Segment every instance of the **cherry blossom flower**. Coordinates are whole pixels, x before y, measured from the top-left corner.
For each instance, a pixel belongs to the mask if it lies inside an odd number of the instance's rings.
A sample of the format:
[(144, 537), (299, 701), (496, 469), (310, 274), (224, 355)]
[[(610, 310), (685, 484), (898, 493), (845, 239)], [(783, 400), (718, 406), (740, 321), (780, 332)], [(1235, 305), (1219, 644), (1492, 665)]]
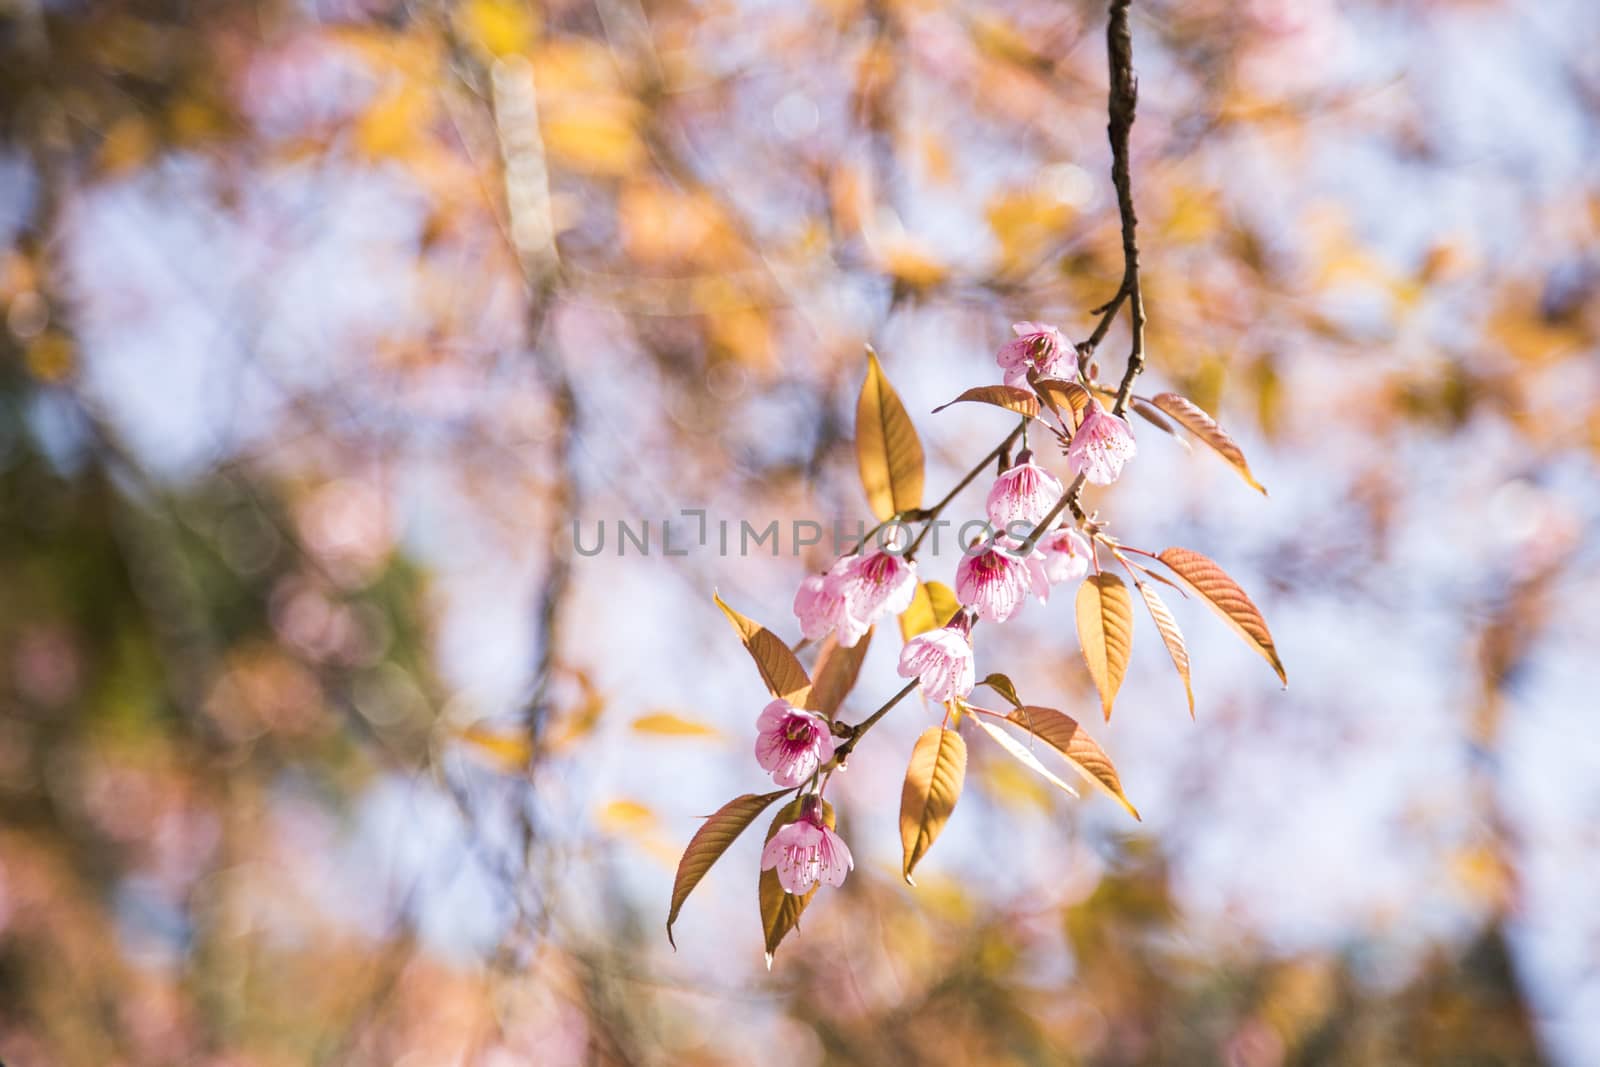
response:
[(841, 646), (853, 647), (878, 619), (887, 613), (899, 613), (909, 606), (916, 589), (915, 563), (880, 548), (864, 556), (853, 553), (840, 557), (826, 574), (809, 576), (803, 580), (797, 592), (793, 608), (806, 639), (819, 640), (837, 627)]
[(906, 678), (917, 677), (924, 697), (940, 703), (970, 694), (975, 684), (975, 672), (973, 652), (967, 632), (970, 624), (959, 614), (957, 620), (944, 628), (933, 630), (914, 637), (903, 647), (897, 668), (900, 676)]
[(961, 603), (972, 608), (979, 617), (997, 623), (1006, 621), (1020, 610), (1030, 590), (1042, 600), (1047, 599), (1049, 588), (1041, 566), (1042, 558), (1036, 548), (1029, 558), (1022, 558), (1016, 550), (1018, 545), (1003, 537), (977, 553), (964, 556), (956, 569), (956, 595)]
[(1087, 574), (1092, 556), (1091, 546), (1085, 537), (1076, 530), (1069, 527), (1063, 527), (1044, 536), (1039, 543), (1044, 557), (1041, 566), (1046, 580), (1052, 585), (1082, 577)]
[(837, 624), (843, 605), (842, 599), (835, 590), (830, 587), (824, 574), (810, 575), (802, 581), (795, 597), (793, 610), (800, 622), (803, 636), (811, 640), (819, 640), (827, 635)]
[(1045, 377), (1059, 377), (1076, 371), (1076, 352), (1055, 327), (1040, 323), (1018, 322), (1012, 327), (1016, 337), (1001, 347), (996, 356), (997, 362), (1005, 372), (1004, 381), (1007, 386), (1025, 388), (1029, 386), (1027, 376), (1030, 369)]
[(1031, 453), (1022, 452), (1017, 463), (998, 477), (988, 494), (987, 511), (991, 524), (999, 531), (1005, 531), (1014, 523), (1023, 523), (1031, 528), (1046, 516), (1063, 495), (1063, 485), (1052, 473), (1032, 462)]
[(899, 555), (880, 549), (863, 556), (852, 555), (841, 558), (830, 571), (826, 579), (829, 590), (841, 600), (837, 620), (839, 644), (845, 647), (853, 647), (878, 619), (886, 614), (903, 612), (910, 605), (917, 585), (915, 564)]
[(771, 773), (775, 784), (784, 787), (796, 787), (811, 777), (821, 765), (834, 757), (835, 742), (826, 719), (812, 712), (796, 709), (783, 699), (775, 699), (764, 708), (757, 721), (758, 736), (755, 746), (755, 754), (761, 768)]
[(1109, 485), (1118, 478), (1125, 463), (1136, 455), (1136, 446), (1130, 426), (1125, 419), (1107, 412), (1097, 400), (1093, 399), (1082, 423), (1072, 437), (1067, 454), (1069, 466), (1075, 475), (1082, 475), (1088, 482), (1099, 485)]
[(824, 825), (818, 808), (808, 805), (808, 810), (799, 819), (780, 828), (766, 845), (761, 857), (761, 870), (775, 869), (780, 884), (786, 892), (798, 895), (806, 894), (823, 882), (838, 888), (854, 865), (851, 853), (839, 835)]

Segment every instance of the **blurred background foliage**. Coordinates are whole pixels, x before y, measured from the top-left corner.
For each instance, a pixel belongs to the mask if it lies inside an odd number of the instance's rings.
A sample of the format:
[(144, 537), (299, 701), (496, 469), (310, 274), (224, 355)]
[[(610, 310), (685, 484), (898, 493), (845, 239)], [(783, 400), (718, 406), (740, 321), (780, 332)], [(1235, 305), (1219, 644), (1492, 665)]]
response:
[[(790, 638), (793, 583), (826, 560), (574, 556), (572, 519), (863, 517), (849, 439), (863, 340), (876, 344), (928, 442), (934, 488), (1004, 432), (991, 413), (925, 411), (996, 374), (991, 355), (1014, 319), (1054, 320), (1078, 337), (1122, 271), (1105, 140), (1104, 11), (1091, 2), (516, 0), (0, 1), (0, 1057), (32, 1065), (582, 1063), (1582, 1064), (1600, 1061), (1600, 918), (1595, 903), (1600, 757), (1590, 718), (1600, 413), (1596, 10), (1578, 0), (1207, 0), (1133, 5), (1141, 100), (1133, 157), (1153, 378), (1220, 414), (1274, 494), (1260, 503), (1219, 464), (1143, 432), (1139, 472), (1100, 500), (1120, 536), (1155, 549), (1177, 537), (1225, 562), (1267, 610), (1295, 685), (1283, 694), (1224, 637), (1195, 643), (1199, 722), (1190, 724), (1147, 630), (1116, 722), (1097, 730), (1147, 819), (1135, 832), (1101, 802), (1066, 805), (992, 759), (913, 892), (896, 879), (892, 800), (918, 712), (862, 750), (837, 801), (859, 868), (762, 971), (750, 841), (732, 851), (690, 903), (672, 956), (660, 930), (675, 855), (702, 814), (761, 781), (748, 752), (761, 691), (709, 599), (712, 585)], [(1092, 708), (1067, 616), (1036, 611), (997, 660), (1037, 702)], [(859, 702), (892, 690), (892, 641), (881, 639)]]

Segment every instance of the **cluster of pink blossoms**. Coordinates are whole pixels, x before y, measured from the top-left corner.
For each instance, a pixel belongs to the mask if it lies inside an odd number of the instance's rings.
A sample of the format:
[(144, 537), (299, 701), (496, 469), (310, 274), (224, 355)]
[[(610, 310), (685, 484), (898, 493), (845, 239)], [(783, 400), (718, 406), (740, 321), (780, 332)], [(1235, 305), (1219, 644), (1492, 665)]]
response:
[[(1061, 481), (1024, 451), (996, 479), (987, 496), (987, 516), (995, 534), (981, 546), (964, 554), (955, 573), (955, 594), (963, 608), (947, 626), (912, 637), (902, 648), (897, 673), (916, 680), (925, 698), (942, 704), (967, 698), (977, 683), (971, 633), (977, 619), (1001, 624), (1018, 613), (1030, 594), (1046, 603), (1051, 586), (1084, 578), (1094, 558), (1090, 543), (1079, 531), (1063, 524), (1043, 533), (1026, 554), (1021, 549), (1028, 534), (1056, 508), (1066, 491)], [(893, 549), (843, 555), (826, 572), (803, 579), (793, 606), (806, 639), (816, 641), (834, 632), (840, 645), (853, 648), (880, 618), (907, 610), (918, 584), (915, 562)], [(828, 720), (780, 699), (767, 704), (757, 721), (756, 759), (780, 787), (800, 787), (828, 768), (837, 749)], [(822, 822), (820, 794), (808, 794), (801, 817), (779, 829), (763, 851), (761, 870), (775, 869), (785, 891), (802, 895), (822, 883), (839, 886), (854, 863), (845, 842)], [(1093, 399), (1067, 445), (1067, 463), (1074, 476), (1099, 486), (1113, 483), (1137, 450), (1129, 424)], [(1077, 353), (1055, 327), (1025, 321), (1012, 326), (1016, 336), (996, 353), (1007, 386), (1029, 389), (1029, 377), (1070, 378), (1078, 373)]]

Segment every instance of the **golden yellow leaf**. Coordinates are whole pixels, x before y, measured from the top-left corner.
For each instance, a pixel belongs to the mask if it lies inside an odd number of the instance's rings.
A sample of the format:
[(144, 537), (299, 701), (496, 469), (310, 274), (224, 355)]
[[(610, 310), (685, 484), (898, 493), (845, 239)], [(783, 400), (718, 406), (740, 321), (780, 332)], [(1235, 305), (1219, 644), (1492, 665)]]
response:
[[(775, 868), (760, 871), (758, 886), (758, 899), (764, 936), (766, 966), (770, 970), (776, 949), (786, 935), (798, 926), (800, 916), (816, 892), (816, 887), (802, 895), (790, 894), (781, 887)], [(769, 827), (765, 840), (769, 842), (779, 829), (801, 817), (805, 797), (797, 797), (781, 809)], [(835, 814), (831, 804), (825, 800), (821, 802), (824, 825), (831, 829), (835, 827)]]
[(915, 866), (927, 852), (952, 813), (961, 791), (966, 769), (967, 756), (965, 743), (956, 731), (937, 726), (928, 728), (919, 738), (912, 753), (903, 788), (899, 823), (904, 852), (903, 874), (908, 884), (915, 884), (911, 876)]
[(454, 732), (457, 739), (478, 752), (509, 769), (521, 769), (527, 766), (531, 758), (531, 741), (527, 731), (504, 728), (497, 729), (482, 723), (475, 723)]
[(924, 480), (924, 454), (915, 429), (902, 403), (885, 376), (874, 351), (868, 346), (868, 372), (858, 399), (856, 423), (857, 453), (860, 475), (870, 508), (876, 518), (886, 520), (896, 513), (920, 507)]
[(1155, 589), (1144, 582), (1135, 581), (1135, 584), (1159, 633), (1184, 686), (1192, 719), (1196, 713), (1190, 673), (1190, 663), (1183, 635), (1174, 617)]
[(1242, 588), (1213, 561), (1197, 552), (1181, 548), (1167, 548), (1157, 557), (1169, 567), (1187, 589), (1198, 596), (1271, 665), (1282, 682), (1287, 685), (1286, 674), (1263, 616)]
[(1114, 798), (1137, 820), (1141, 817), (1123, 791), (1118, 774), (1104, 750), (1082, 730), (1076, 720), (1055, 709), (1036, 706), (1026, 706), (1011, 712), (1008, 719), (1052, 747), (1063, 756), (1074, 769), (1088, 781)]
[(1113, 574), (1102, 572), (1088, 578), (1080, 584), (1076, 600), (1077, 627), (1084, 657), (1101, 698), (1104, 715), (1109, 720), (1115, 697), (1124, 678), (1131, 651), (1133, 617), (1130, 598), (1124, 582)]
[(619, 176), (635, 173), (645, 162), (645, 146), (636, 129), (637, 105), (625, 97), (600, 96), (590, 99), (572, 102), (543, 114), (541, 125), (546, 147), (551, 157), (575, 170), (594, 175)]
[(912, 602), (899, 618), (903, 639), (908, 641), (914, 636), (946, 625), (960, 609), (960, 604), (952, 590), (940, 582), (931, 580), (920, 583), (915, 590)]
[(1010, 735), (1005, 729), (989, 721), (986, 715), (972, 715), (973, 721), (1010, 755), (1025, 766), (1070, 795), (1075, 797), (1079, 795), (1075, 788), (1044, 766), (1029, 748)]
[(1183, 396), (1171, 392), (1159, 394), (1152, 398), (1154, 405), (1171, 417), (1219, 454), (1242, 476), (1249, 485), (1265, 495), (1267, 491), (1254, 477), (1241, 450), (1229, 435), (1203, 410)]
[(820, 652), (815, 667), (815, 680), (812, 685), (807, 708), (822, 714), (831, 719), (856, 682), (872, 636), (873, 630), (869, 630), (853, 647), (847, 648), (840, 645), (835, 637), (829, 635)]
[(998, 385), (972, 387), (953, 400), (933, 409), (933, 413), (937, 413), (955, 404), (965, 402), (977, 402), (993, 405), (1029, 418), (1035, 418), (1039, 411), (1039, 400), (1031, 391), (1015, 387)]
[(532, 44), (538, 29), (537, 9), (525, 0), (469, 0), (457, 9), (463, 37), (488, 56), (494, 58), (525, 52)]
[(769, 630), (733, 609), (715, 593), (714, 600), (733, 625), (751, 656), (770, 692), (797, 707), (804, 706), (809, 697), (810, 681), (803, 668), (787, 645)]
[(729, 802), (706, 819), (690, 840), (677, 867), (666, 926), (669, 943), (673, 943), (672, 926), (688, 896), (717, 860), (758, 815), (774, 801), (791, 790), (784, 789), (765, 794), (745, 794)]
[(1014, 707), (1020, 707), (1022, 703), (1015, 688), (1014, 684), (1008, 676), (1002, 673), (995, 672), (990, 674), (976, 684), (983, 686), (987, 686)]
[(632, 722), (631, 727), (635, 732), (671, 736), (716, 738), (720, 736), (720, 731), (709, 725), (687, 719), (667, 711), (657, 711), (640, 716)]
[(653, 809), (639, 802), (627, 799), (618, 799), (608, 803), (601, 809), (596, 820), (598, 826), (605, 832), (635, 836), (655, 825), (656, 817)]

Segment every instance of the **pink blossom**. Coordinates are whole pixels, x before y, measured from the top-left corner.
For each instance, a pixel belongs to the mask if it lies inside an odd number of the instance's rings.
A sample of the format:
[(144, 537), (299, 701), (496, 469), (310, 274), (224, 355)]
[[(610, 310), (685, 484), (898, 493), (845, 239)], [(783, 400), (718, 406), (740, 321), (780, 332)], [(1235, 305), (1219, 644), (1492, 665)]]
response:
[(1098, 400), (1094, 400), (1070, 443), (1067, 454), (1069, 466), (1075, 475), (1081, 474), (1088, 482), (1099, 485), (1109, 485), (1118, 478), (1124, 464), (1136, 454), (1136, 447), (1131, 428), (1125, 419), (1106, 412)]
[(1047, 534), (1039, 543), (1043, 554), (1042, 569), (1048, 583), (1055, 584), (1083, 577), (1087, 574), (1092, 556), (1092, 550), (1086, 538), (1076, 530), (1064, 527)]
[(832, 630), (837, 622), (843, 606), (842, 598), (829, 586), (826, 575), (818, 574), (809, 576), (802, 581), (795, 597), (793, 609), (800, 622), (803, 636), (811, 640), (819, 640)]
[(1020, 322), (1012, 326), (1016, 337), (1001, 347), (996, 356), (998, 364), (1005, 372), (1004, 381), (1007, 386), (1028, 388), (1027, 374), (1032, 370), (1045, 377), (1063, 376), (1076, 370), (1076, 353), (1055, 327), (1040, 323)]
[(917, 677), (923, 694), (929, 699), (940, 703), (970, 694), (975, 684), (975, 672), (973, 652), (964, 623), (956, 622), (949, 626), (924, 633), (913, 638), (904, 646), (898, 664), (898, 675), (906, 678)]
[(822, 764), (833, 758), (835, 742), (826, 719), (811, 712), (795, 709), (784, 699), (775, 699), (764, 708), (757, 721), (758, 737), (754, 748), (759, 765), (771, 774), (776, 785), (786, 787), (797, 786), (809, 779)]
[(1040, 565), (1041, 559), (1037, 549), (1026, 560), (1017, 553), (1015, 543), (1001, 538), (981, 551), (963, 557), (956, 570), (956, 590), (958, 601), (974, 609), (979, 617), (997, 623), (1006, 621), (1020, 610), (1030, 590), (1043, 601), (1048, 598), (1048, 585)]
[(849, 870), (853, 869), (853, 859), (847, 846), (835, 832), (822, 824), (820, 813), (813, 809), (799, 819), (780, 828), (766, 845), (761, 857), (761, 870), (775, 869), (781, 886), (788, 893), (802, 895), (809, 892), (823, 882), (836, 887), (842, 884)]
[(840, 598), (841, 604), (837, 614), (838, 640), (843, 647), (853, 647), (883, 614), (903, 612), (910, 605), (917, 584), (915, 564), (894, 553), (879, 549), (864, 556), (850, 555), (841, 558), (827, 574), (827, 591)]
[(1030, 454), (1024, 452), (1017, 464), (998, 476), (988, 495), (987, 510), (991, 524), (999, 531), (1005, 531), (1014, 523), (1023, 523), (1031, 528), (1046, 516), (1063, 495), (1063, 484), (1050, 472), (1032, 462)]

